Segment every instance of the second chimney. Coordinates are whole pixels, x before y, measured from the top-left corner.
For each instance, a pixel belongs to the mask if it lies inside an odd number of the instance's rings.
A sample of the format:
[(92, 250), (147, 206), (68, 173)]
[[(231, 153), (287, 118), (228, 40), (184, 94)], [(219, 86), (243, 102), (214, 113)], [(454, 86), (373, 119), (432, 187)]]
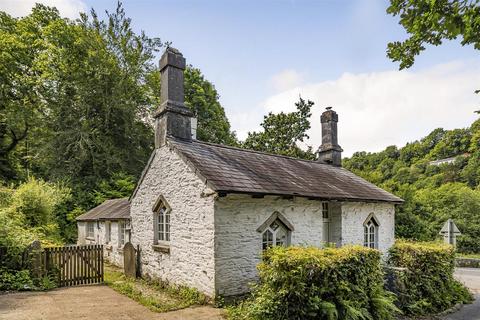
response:
[(323, 112), (321, 116), (322, 136), (322, 143), (318, 150), (318, 157), (317, 161), (335, 166), (341, 166), (341, 156), (342, 148), (338, 144), (337, 126), (338, 120), (338, 115), (331, 107), (327, 107), (325, 112)]
[(184, 103), (184, 72), (186, 65), (185, 57), (176, 49), (168, 47), (160, 59), (161, 85), (161, 97), (160, 105), (154, 115), (155, 121), (155, 147), (158, 148), (164, 145), (168, 136), (188, 140), (192, 140), (191, 121), (193, 114)]

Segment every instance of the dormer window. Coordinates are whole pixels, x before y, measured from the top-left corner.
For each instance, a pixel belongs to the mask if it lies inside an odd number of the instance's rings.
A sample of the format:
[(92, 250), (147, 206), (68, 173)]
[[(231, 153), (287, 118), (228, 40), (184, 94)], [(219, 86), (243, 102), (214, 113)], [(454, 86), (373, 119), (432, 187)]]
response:
[(262, 245), (262, 249), (265, 250), (271, 247), (276, 246), (286, 246), (290, 244), (290, 234), (293, 230), (293, 226), (278, 212), (274, 212), (272, 216), (263, 223), (263, 224), (256, 230), (261, 233)]
[(170, 241), (170, 216), (171, 210), (169, 206), (163, 196), (160, 196), (153, 208), (154, 218), (154, 244), (164, 243)]
[(369, 215), (369, 217), (365, 220), (364, 225), (364, 246), (367, 247), (375, 249), (379, 248), (378, 247), (378, 234), (379, 224), (376, 219), (373, 213)]

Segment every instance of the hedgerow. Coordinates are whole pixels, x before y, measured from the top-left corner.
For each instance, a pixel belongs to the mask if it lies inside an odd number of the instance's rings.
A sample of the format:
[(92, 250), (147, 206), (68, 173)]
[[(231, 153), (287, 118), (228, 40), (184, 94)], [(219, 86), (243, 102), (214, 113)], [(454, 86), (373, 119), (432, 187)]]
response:
[(329, 248), (321, 249), (313, 247), (277, 247), (267, 250), (263, 256), (263, 261), (258, 265), (260, 280), (259, 284), (253, 288), (251, 297), (235, 307), (231, 307), (228, 311), (230, 319), (276, 319), (392, 319), (398, 310), (394, 304), (394, 295), (384, 290), (383, 285), (383, 274), (380, 262), (380, 252), (360, 246), (347, 246), (340, 248)]
[(468, 303), (472, 301), (472, 295), (460, 282), (454, 279), (453, 275), (454, 271), (455, 253), (453, 246), (447, 244), (436, 242), (415, 242), (400, 240), (390, 249), (389, 256), (389, 264), (393, 266), (402, 268), (402, 271), (397, 271), (397, 276), (395, 290), (397, 294), (399, 305), (404, 313), (413, 315), (434, 314), (445, 310), (458, 303)]

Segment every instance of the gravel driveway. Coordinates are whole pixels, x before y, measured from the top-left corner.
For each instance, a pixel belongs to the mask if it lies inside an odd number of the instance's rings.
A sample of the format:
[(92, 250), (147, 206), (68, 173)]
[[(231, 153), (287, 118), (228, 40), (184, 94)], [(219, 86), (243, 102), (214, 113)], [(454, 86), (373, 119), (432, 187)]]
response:
[(92, 285), (57, 289), (46, 292), (25, 292), (0, 295), (0, 320), (55, 320), (74, 319), (97, 320), (191, 320), (222, 320), (221, 310), (208, 306), (196, 307), (165, 313), (154, 313), (147, 308), (103, 285)]

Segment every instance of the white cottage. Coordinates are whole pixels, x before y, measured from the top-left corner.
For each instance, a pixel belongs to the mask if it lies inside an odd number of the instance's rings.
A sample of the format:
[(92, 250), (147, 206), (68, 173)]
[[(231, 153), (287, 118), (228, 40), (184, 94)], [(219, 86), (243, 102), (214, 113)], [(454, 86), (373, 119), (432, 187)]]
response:
[(194, 287), (210, 296), (222, 295), (227, 296), (242, 294), (249, 290), (249, 284), (257, 279), (256, 266), (261, 258), (262, 250), (271, 246), (310, 245), (321, 247), (328, 243), (337, 245), (358, 244), (387, 251), (394, 241), (394, 223), (395, 205), (402, 203), (401, 199), (379, 188), (341, 167), (341, 149), (337, 141), (338, 114), (329, 108), (322, 114), (322, 141), (316, 162), (197, 141), (192, 135), (191, 112), (184, 104), (183, 74), (186, 59), (176, 49), (168, 48), (161, 58), (161, 103), (155, 115), (155, 148), (130, 199), (131, 241), (135, 247), (140, 246), (141, 273), (173, 283)]
[(127, 198), (108, 200), (76, 218), (78, 233), (77, 244), (83, 245), (88, 244), (104, 244), (104, 256), (107, 261), (119, 266), (123, 266), (123, 247), (126, 242), (130, 241), (130, 204)]
[(132, 243), (141, 247), (142, 273), (174, 283), (194, 287), (211, 296), (220, 295), (230, 296), (245, 293), (257, 276), (256, 267), (261, 258), (262, 250), (270, 246), (285, 245), (312, 245), (320, 247), (329, 242), (339, 246), (346, 244), (359, 244), (385, 251), (394, 243), (394, 223), (395, 205), (401, 203), (401, 199), (379, 188), (341, 167), (341, 149), (337, 142), (337, 114), (329, 108), (322, 115), (322, 145), (319, 149), (317, 161), (309, 161), (198, 141), (191, 135), (191, 112), (184, 104), (183, 74), (186, 59), (176, 50), (169, 47), (160, 60), (161, 76), (161, 104), (155, 115), (155, 149), (131, 198), (131, 213)]

